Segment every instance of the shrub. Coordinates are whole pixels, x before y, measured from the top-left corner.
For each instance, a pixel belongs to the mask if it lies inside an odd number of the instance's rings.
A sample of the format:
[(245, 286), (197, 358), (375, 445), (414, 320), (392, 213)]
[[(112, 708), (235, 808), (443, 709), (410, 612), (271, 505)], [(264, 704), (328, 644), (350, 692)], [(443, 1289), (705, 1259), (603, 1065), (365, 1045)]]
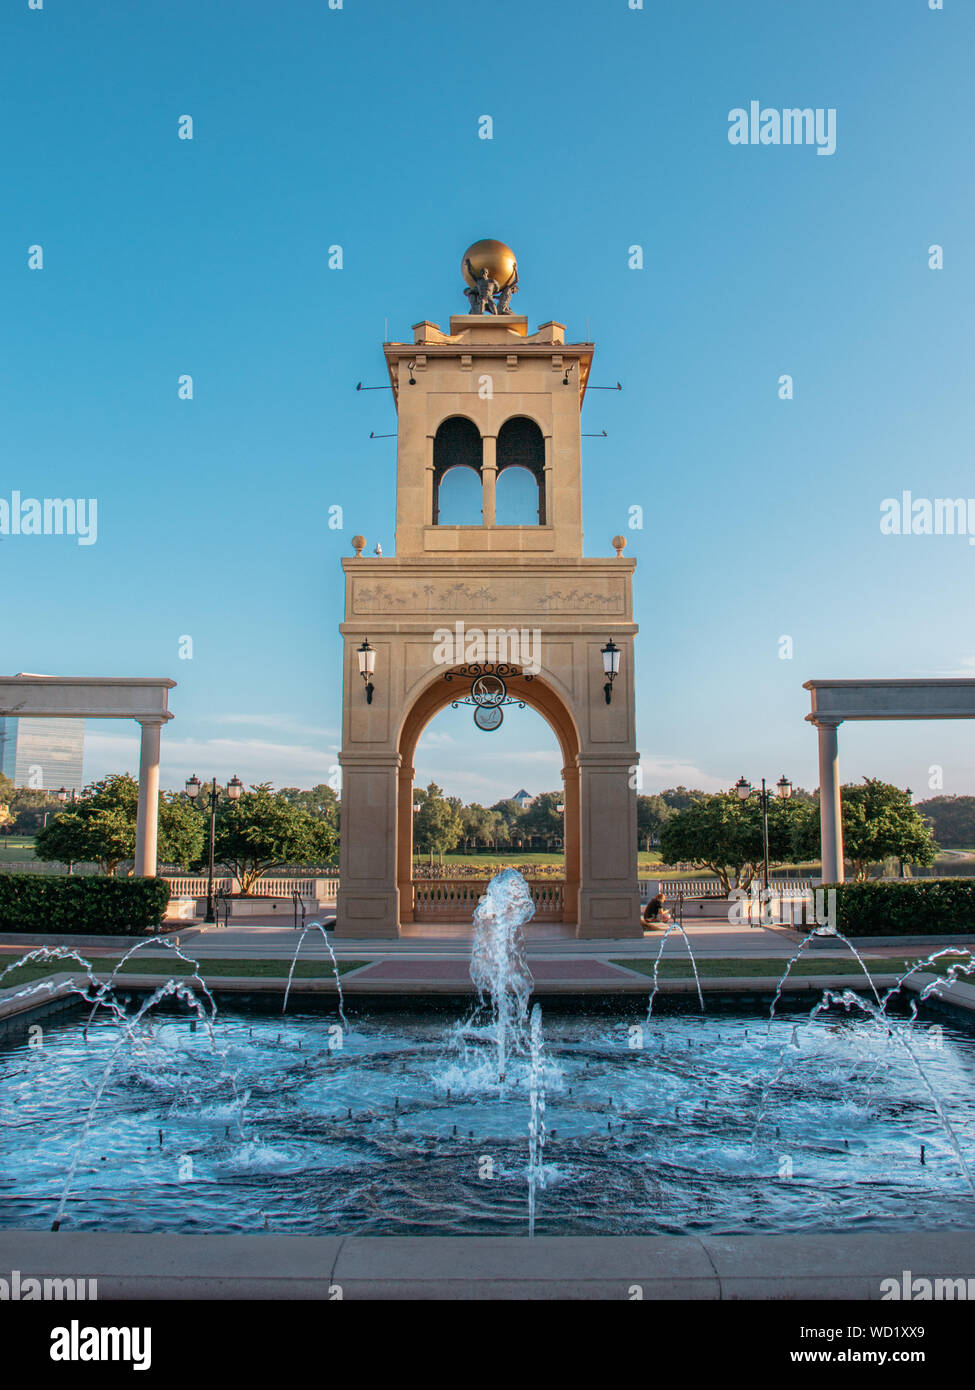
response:
[(912, 881), (892, 881), (876, 880), (829, 885), (836, 888), (837, 929), (845, 935), (880, 936), (973, 933), (975, 929), (975, 881), (955, 878), (941, 878)]
[(122, 879), (31, 874), (0, 874), (0, 931), (32, 933), (133, 935), (159, 925), (169, 899), (169, 885), (161, 878)]

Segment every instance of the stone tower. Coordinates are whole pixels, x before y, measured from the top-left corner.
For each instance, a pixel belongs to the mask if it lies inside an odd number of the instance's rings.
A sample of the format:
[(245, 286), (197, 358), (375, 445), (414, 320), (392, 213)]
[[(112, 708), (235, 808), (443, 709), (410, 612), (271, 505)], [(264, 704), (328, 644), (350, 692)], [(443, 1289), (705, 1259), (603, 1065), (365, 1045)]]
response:
[[(582, 556), (581, 413), (594, 345), (566, 342), (564, 325), (549, 320), (530, 335), (525, 316), (488, 312), (452, 315), (448, 333), (426, 320), (413, 326), (413, 341), (383, 345), (398, 416), (396, 556), (344, 558), (346, 582), (342, 752), (343, 786), (338, 934), (392, 938), (413, 916), (412, 850), (414, 751), (421, 731), (438, 710), (467, 693), (485, 663), (470, 661), (460, 649), (450, 665), (436, 657), (438, 631), (497, 634), (487, 653), (511, 696), (542, 713), (559, 739), (563, 757), (566, 874), (560, 916), (582, 936), (640, 936), (637, 870), (632, 577), (636, 562), (620, 557), (591, 558)], [(452, 524), (442, 503), (453, 469), (471, 470), (480, 486), (479, 523)], [(507, 469), (521, 469), (521, 485), (531, 489), (533, 506), (521, 525), (498, 524), (496, 498)], [(529, 671), (512, 656), (511, 633), (538, 632), (541, 669)], [(620, 650), (619, 672), (608, 691), (601, 650), (610, 638)], [(373, 692), (365, 690), (358, 650), (367, 641), (374, 652)], [(471, 738), (494, 737), (471, 726)]]

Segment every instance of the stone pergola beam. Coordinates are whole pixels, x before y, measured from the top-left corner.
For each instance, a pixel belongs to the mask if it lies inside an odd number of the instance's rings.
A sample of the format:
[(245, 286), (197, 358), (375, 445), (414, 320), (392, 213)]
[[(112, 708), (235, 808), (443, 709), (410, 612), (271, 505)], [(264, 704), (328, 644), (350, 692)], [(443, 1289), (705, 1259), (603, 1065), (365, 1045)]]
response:
[(803, 688), (811, 692), (811, 712), (806, 718), (811, 722), (857, 720), (936, 719), (975, 718), (975, 679), (961, 678), (933, 679), (871, 680), (812, 680), (805, 682)]
[(805, 718), (817, 727), (819, 747), (822, 882), (843, 882), (844, 862), (838, 754), (838, 725), (844, 721), (942, 719), (975, 719), (975, 679), (965, 678), (883, 680), (809, 680), (802, 686), (811, 693), (811, 712)]
[(133, 719), (141, 725), (139, 788), (134, 875), (154, 878), (157, 868), (158, 798), (161, 727), (173, 717), (168, 709), (168, 693), (177, 683), (169, 678), (109, 678), (63, 677), (20, 674), (12, 677), (0, 677), (0, 715), (16, 718), (25, 717)]

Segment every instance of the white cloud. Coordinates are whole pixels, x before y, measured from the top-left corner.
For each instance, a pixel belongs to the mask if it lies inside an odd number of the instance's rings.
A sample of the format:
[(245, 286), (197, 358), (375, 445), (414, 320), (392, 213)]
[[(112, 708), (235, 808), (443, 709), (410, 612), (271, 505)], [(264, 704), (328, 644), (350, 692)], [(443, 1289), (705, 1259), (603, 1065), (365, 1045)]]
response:
[(702, 770), (691, 762), (650, 754), (641, 754), (639, 765), (642, 771), (642, 785), (644, 794), (652, 794), (663, 789), (680, 785), (690, 788), (711, 792), (726, 790), (730, 784), (727, 777), (721, 778)]
[[(215, 775), (221, 783), (236, 774), (248, 785), (269, 780), (275, 785), (296, 785), (307, 787), (327, 781), (337, 763), (337, 752), (334, 745), (324, 749), (300, 744), (283, 744), (265, 740), (244, 738), (182, 739), (169, 736), (164, 728), (161, 741), (161, 785), (167, 789), (180, 789), (192, 772), (205, 779)], [(89, 733), (85, 742), (85, 779), (94, 780), (111, 772), (128, 771), (137, 776), (139, 761), (139, 735), (122, 736), (109, 734)]]

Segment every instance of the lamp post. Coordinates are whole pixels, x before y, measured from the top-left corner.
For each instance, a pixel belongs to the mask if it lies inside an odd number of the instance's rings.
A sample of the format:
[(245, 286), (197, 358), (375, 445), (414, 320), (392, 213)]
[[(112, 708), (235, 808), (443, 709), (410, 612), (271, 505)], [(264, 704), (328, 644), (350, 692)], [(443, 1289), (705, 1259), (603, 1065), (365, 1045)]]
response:
[(608, 677), (603, 689), (607, 705), (611, 703), (612, 685), (619, 672), (621, 652), (611, 637), (601, 651), (604, 674)]
[(359, 672), (365, 684), (366, 702), (371, 705), (374, 691), (374, 686), (372, 680), (375, 668), (376, 651), (366, 638), (356, 652)]
[[(753, 791), (753, 787), (743, 775), (735, 785), (735, 790), (741, 802), (746, 801), (753, 793), (759, 797), (762, 810), (763, 842), (763, 888), (767, 899), (769, 887), (769, 853), (768, 808), (771, 791), (767, 786), (764, 777), (761, 783), (761, 789)], [(792, 793), (792, 783), (783, 775), (776, 785), (776, 797), (783, 801), (789, 799)]]
[[(414, 816), (421, 811), (423, 803), (415, 802), (413, 804), (413, 810)], [(430, 861), (431, 867), (433, 862), (433, 852), (431, 848), (430, 855)], [(414, 843), (415, 841), (415, 821), (414, 823)], [(414, 844), (414, 856), (415, 854), (415, 842)], [(412, 872), (412, 865), (411, 867), (411, 874)]]
[[(209, 850), (207, 904), (205, 923), (215, 923), (214, 896), (213, 887), (214, 877), (215, 823), (217, 806), (221, 795), (214, 776), (208, 794), (210, 816), (209, 831)], [(201, 793), (201, 782), (195, 774), (184, 784), (187, 794), (194, 804)], [(227, 794), (231, 801), (235, 802), (239, 799), (244, 786), (236, 775), (227, 786)]]

